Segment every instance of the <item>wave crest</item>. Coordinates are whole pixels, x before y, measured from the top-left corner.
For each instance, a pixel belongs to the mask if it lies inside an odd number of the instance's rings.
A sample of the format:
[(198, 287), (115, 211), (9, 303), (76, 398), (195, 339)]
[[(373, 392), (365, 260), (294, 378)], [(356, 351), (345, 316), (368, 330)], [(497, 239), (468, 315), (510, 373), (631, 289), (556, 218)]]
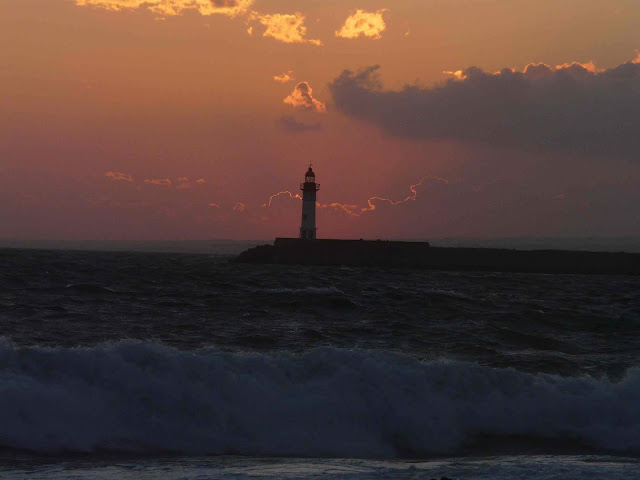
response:
[(322, 348), (303, 354), (231, 354), (210, 348), (188, 353), (158, 344), (128, 341), (83, 348), (21, 348), (2, 340), (0, 352), (0, 445), (42, 452), (111, 450), (136, 452), (161, 450), (197, 454), (232, 454), (294, 456), (371, 457), (422, 456), (454, 453), (482, 436), (518, 436), (575, 441), (597, 449), (626, 453), (640, 451), (640, 416), (636, 413), (640, 400), (640, 370), (633, 368), (619, 382), (588, 377), (568, 378), (447, 361), (423, 362), (404, 355), (381, 352)]

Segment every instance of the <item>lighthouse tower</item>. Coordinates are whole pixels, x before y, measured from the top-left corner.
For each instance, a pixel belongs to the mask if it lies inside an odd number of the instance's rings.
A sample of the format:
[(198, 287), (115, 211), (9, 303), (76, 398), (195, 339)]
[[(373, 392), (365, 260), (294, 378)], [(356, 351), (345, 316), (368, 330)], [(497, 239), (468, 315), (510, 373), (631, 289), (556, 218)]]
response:
[(305, 181), (300, 187), (303, 193), (302, 220), (300, 230), (300, 239), (316, 239), (316, 230), (317, 230), (315, 221), (316, 215), (316, 193), (321, 186), (315, 182), (315, 175), (310, 164), (308, 171), (305, 173)]

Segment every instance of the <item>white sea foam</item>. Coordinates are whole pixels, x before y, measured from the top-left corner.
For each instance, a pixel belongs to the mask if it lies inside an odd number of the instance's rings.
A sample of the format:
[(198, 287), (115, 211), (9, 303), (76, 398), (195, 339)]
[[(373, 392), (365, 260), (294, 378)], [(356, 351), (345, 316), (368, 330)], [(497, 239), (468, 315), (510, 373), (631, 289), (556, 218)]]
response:
[(2, 446), (41, 451), (114, 449), (123, 451), (162, 450), (190, 453), (296, 456), (393, 457), (401, 454), (424, 455), (451, 453), (482, 435), (513, 435), (582, 442), (595, 448), (619, 452), (640, 452), (640, 370), (632, 368), (620, 382), (585, 377), (575, 378), (528, 374), (511, 369), (498, 369), (456, 362), (422, 362), (407, 356), (383, 352), (319, 349), (298, 356), (291, 354), (233, 354), (209, 348), (190, 353), (155, 344), (127, 341), (87, 348), (19, 348), (4, 340), (0, 344), (0, 440)]
[(617, 456), (520, 456), (462, 457), (423, 461), (411, 460), (273, 458), (261, 458), (241, 456), (213, 456), (169, 458), (162, 456), (155, 461), (145, 456), (140, 462), (129, 458), (125, 462), (109, 461), (99, 457), (96, 462), (84, 460), (80, 462), (61, 462), (55, 465), (19, 465), (15, 468), (0, 467), (0, 474), (3, 480), (58, 480), (135, 479), (174, 480), (182, 479), (217, 480), (282, 480), (287, 479), (308, 480), (430, 480), (441, 478), (505, 480), (524, 479), (588, 479), (627, 480), (640, 478), (640, 464), (637, 459)]

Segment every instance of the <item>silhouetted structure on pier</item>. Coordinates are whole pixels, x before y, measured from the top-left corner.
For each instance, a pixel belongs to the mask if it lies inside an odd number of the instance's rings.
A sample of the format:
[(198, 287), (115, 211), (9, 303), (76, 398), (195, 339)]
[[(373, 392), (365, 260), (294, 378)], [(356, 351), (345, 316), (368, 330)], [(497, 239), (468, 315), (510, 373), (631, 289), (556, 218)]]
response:
[(302, 202), (302, 219), (299, 238), (277, 238), (273, 245), (263, 245), (245, 251), (236, 258), (236, 262), (281, 264), (362, 266), (369, 267), (396, 267), (429, 269), (545, 273), (640, 274), (640, 254), (551, 250), (535, 250), (527, 251), (487, 248), (453, 248), (431, 247), (428, 242), (414, 242), (316, 239), (316, 194), (320, 187), (310, 166), (300, 187), (303, 193)]

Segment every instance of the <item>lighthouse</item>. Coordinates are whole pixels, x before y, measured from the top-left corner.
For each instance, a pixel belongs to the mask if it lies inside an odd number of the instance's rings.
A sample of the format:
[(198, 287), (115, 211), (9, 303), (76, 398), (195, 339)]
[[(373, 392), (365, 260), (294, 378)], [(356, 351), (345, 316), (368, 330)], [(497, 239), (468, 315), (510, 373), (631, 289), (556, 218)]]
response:
[(316, 230), (317, 230), (315, 221), (316, 215), (316, 193), (321, 186), (315, 182), (315, 175), (310, 164), (308, 171), (305, 173), (305, 181), (299, 186), (303, 193), (302, 220), (300, 230), (300, 239), (316, 239)]

